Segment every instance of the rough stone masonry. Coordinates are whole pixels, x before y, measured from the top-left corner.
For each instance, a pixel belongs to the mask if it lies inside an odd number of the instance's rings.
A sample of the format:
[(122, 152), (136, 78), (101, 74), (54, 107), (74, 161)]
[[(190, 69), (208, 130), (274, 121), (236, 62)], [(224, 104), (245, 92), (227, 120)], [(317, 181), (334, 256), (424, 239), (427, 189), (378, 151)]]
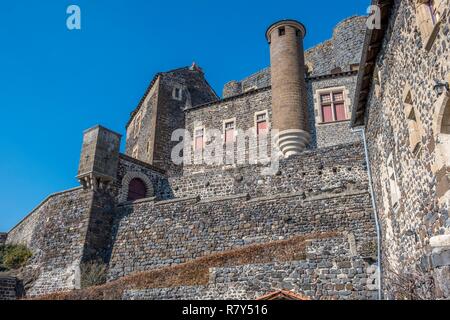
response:
[[(219, 253), (226, 254), (250, 245), (265, 245), (299, 236), (334, 233), (327, 238), (312, 239), (305, 244), (305, 252), (296, 252), (289, 261), (280, 261), (218, 266), (209, 269), (207, 284), (193, 286), (131, 288), (123, 293), (122, 299), (255, 299), (283, 289), (313, 299), (378, 299), (381, 289), (392, 297), (379, 268), (378, 244), (381, 239), (383, 263), (394, 261), (401, 266), (422, 259), (440, 288), (432, 297), (445, 298), (448, 293), (446, 278), (449, 263), (447, 257), (448, 204), (436, 198), (446, 194), (446, 160), (439, 159), (440, 167), (431, 162), (437, 144), (425, 143), (417, 150), (408, 146), (415, 119), (428, 124), (427, 101), (436, 94), (425, 90), (418, 69), (426, 70), (428, 87), (432, 75), (442, 80), (449, 70), (443, 61), (448, 53), (448, 10), (443, 10), (434, 32), (425, 32), (427, 53), (416, 54), (423, 44), (418, 28), (410, 23), (417, 16), (412, 1), (381, 1), (373, 1), (382, 8), (383, 25), (392, 31), (367, 29), (365, 17), (349, 17), (336, 26), (331, 39), (303, 52), (302, 40), (305, 35), (302, 24), (293, 20), (276, 22), (270, 30), (270, 40), (276, 52), (277, 43), (295, 50), (291, 56), (288, 49), (268, 67), (240, 81), (232, 80), (224, 86), (222, 99), (208, 84), (203, 70), (196, 64), (156, 74), (127, 122), (125, 153), (120, 152), (121, 135), (99, 125), (84, 132), (78, 177), (81, 187), (50, 195), (7, 234), (6, 243), (25, 243), (33, 251), (33, 257), (21, 274), (33, 276), (28, 279), (27, 296), (79, 289), (86, 275), (84, 265), (92, 263), (105, 266), (107, 281), (113, 281), (137, 272), (160, 269)], [(285, 151), (271, 175), (263, 173), (268, 164), (261, 160), (275, 159), (276, 148), (263, 155), (263, 137), (271, 135), (277, 128), (286, 131), (278, 137), (278, 145)], [(398, 89), (405, 86), (403, 76), (410, 78), (411, 95), (407, 91), (401, 104), (421, 101), (413, 118), (411, 111), (404, 120), (398, 106)], [(227, 156), (212, 163), (205, 162), (205, 152), (217, 145), (235, 156), (243, 156), (244, 162), (227, 162)], [(176, 164), (172, 159), (174, 147), (181, 143), (170, 138), (176, 129), (186, 129), (181, 158), (201, 160)], [(404, 187), (398, 210), (386, 195), (392, 195), (396, 176)], [(446, 92), (441, 92), (437, 119), (446, 119)], [(351, 128), (366, 125), (366, 139)], [(404, 167), (396, 175), (391, 171), (392, 161)], [(403, 61), (392, 61), (398, 52), (408, 53)], [(381, 233), (376, 229), (378, 213), (381, 217)], [(434, 134), (426, 128), (422, 141)], [(395, 118), (385, 117), (389, 105)], [(308, 133), (308, 139), (303, 139), (298, 130)], [(418, 164), (416, 172), (407, 166)], [(419, 229), (420, 218), (427, 223)], [(394, 158), (386, 154), (395, 149)], [(257, 154), (256, 161), (250, 160), (253, 153)], [(407, 66), (409, 73), (398, 71)], [(419, 208), (421, 215), (412, 218)], [(369, 151), (366, 163), (366, 144)]]
[[(376, 295), (376, 236), (373, 212), (368, 188), (367, 169), (360, 137), (350, 131), (350, 102), (355, 89), (356, 72), (350, 67), (359, 61), (363, 42), (365, 17), (351, 17), (338, 25), (331, 40), (307, 51), (303, 63), (303, 48), (296, 39), (304, 36), (305, 30), (289, 29), (292, 25), (304, 27), (296, 22), (281, 22), (271, 27), (271, 41), (283, 43), (286, 34), (300, 52), (277, 61), (280, 71), (286, 58), (293, 63), (298, 59), (299, 68), (287, 68), (291, 79), (305, 79), (290, 89), (290, 96), (296, 96), (295, 90), (301, 90), (300, 98), (291, 102), (292, 114), (302, 114), (301, 129), (310, 132), (307, 149), (298, 153), (286, 152), (290, 157), (280, 160), (275, 175), (262, 174), (265, 164), (248, 162), (250, 152), (259, 150), (248, 136), (244, 145), (238, 146), (237, 135), (226, 130), (245, 131), (255, 128), (256, 139), (264, 133), (271, 134), (274, 113), (270, 69), (266, 69), (236, 84), (233, 93), (220, 99), (206, 81), (203, 70), (197, 65), (159, 73), (153, 79), (127, 124), (125, 155), (119, 151), (121, 135), (99, 125), (85, 131), (78, 175), (81, 187), (51, 195), (8, 233), (6, 243), (25, 243), (34, 253), (26, 269), (35, 276), (27, 291), (28, 297), (80, 288), (83, 281), (85, 263), (100, 263), (107, 266), (107, 280), (112, 281), (132, 273), (175, 265), (218, 252), (225, 252), (254, 244), (266, 244), (303, 235), (337, 232), (337, 236), (323, 242), (321, 246), (309, 245), (310, 254), (303, 260), (272, 264), (225, 267), (212, 271), (208, 287), (186, 289), (150, 289), (144, 293), (126, 293), (124, 298), (140, 298), (165, 299), (170, 295), (181, 298), (189, 298), (196, 294), (200, 298), (256, 298), (276, 290), (287, 289), (318, 299), (373, 299)], [(245, 155), (247, 162), (214, 164), (204, 162), (175, 164), (171, 161), (171, 152), (177, 142), (170, 142), (172, 131), (183, 127), (191, 134), (192, 144), (186, 149), (193, 157), (213, 142), (209, 130), (216, 129), (223, 132), (224, 145), (232, 146), (234, 155)], [(337, 60), (329, 60), (329, 47), (337, 51), (343, 41), (353, 48), (351, 53), (341, 54)], [(233, 269), (248, 271), (237, 279), (230, 278)], [(277, 84), (279, 97), (287, 90), (282, 81)], [(277, 113), (281, 123), (289, 120), (280, 108)], [(332, 118), (323, 119), (322, 112), (333, 108)], [(292, 141), (285, 145), (288, 151), (299, 142)], [(254, 270), (258, 277), (254, 280), (248, 270)], [(275, 129), (296, 129), (288, 126)], [(290, 140), (290, 134), (280, 138)]]

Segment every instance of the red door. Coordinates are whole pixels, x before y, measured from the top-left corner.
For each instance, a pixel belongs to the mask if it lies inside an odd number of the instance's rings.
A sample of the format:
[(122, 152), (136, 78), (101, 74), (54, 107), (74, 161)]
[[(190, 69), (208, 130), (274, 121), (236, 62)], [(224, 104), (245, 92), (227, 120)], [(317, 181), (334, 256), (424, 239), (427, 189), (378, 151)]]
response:
[(138, 178), (134, 178), (134, 179), (130, 181), (128, 192), (128, 196), (127, 201), (134, 201), (140, 199), (146, 198), (147, 190), (146, 186), (142, 180)]

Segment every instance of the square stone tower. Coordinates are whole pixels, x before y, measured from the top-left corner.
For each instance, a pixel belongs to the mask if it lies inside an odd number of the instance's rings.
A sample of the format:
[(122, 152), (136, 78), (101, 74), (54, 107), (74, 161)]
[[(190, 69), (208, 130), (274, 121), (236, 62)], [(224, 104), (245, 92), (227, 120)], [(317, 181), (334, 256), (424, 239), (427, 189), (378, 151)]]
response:
[(119, 159), (119, 154), (121, 135), (101, 126), (96, 126), (84, 131), (82, 148), (77, 177), (84, 188), (89, 188), (95, 190), (99, 188), (103, 189), (109, 185), (116, 179), (117, 170)]

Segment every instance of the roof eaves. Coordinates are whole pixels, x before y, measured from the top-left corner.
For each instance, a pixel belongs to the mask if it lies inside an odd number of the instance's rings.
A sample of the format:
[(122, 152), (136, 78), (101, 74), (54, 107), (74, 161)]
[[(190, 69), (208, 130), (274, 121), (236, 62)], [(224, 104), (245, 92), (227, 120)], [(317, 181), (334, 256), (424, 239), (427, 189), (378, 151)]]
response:
[(370, 89), (372, 85), (373, 74), (376, 64), (376, 60), (381, 49), (384, 37), (389, 24), (390, 16), (390, 12), (393, 4), (393, 0), (372, 0), (372, 5), (378, 6), (381, 11), (381, 29), (367, 29), (363, 48), (363, 52), (360, 65), (353, 104), (351, 123), (351, 127), (355, 127), (364, 125), (366, 120), (367, 105)]
[(268, 90), (272, 87), (270, 86), (260, 88), (256, 89), (245, 92), (238, 95), (233, 96), (222, 99), (217, 99), (217, 100), (202, 104), (191, 107), (192, 108), (185, 109), (185, 111), (189, 111), (206, 107), (216, 104), (227, 102), (253, 94)]
[(131, 112), (129, 121), (127, 123), (125, 127), (128, 129), (128, 127), (136, 114), (140, 109), (143, 103), (150, 91), (153, 86), (159, 77), (163, 74), (165, 74), (163, 72), (159, 72), (155, 74), (155, 75), (148, 86), (144, 94), (140, 100), (136, 108)]

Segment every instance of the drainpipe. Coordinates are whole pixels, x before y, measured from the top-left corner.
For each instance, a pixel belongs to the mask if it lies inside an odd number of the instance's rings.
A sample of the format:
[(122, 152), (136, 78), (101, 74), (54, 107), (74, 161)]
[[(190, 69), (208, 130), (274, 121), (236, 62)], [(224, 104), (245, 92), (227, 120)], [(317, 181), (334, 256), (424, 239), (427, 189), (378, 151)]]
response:
[(377, 278), (378, 282), (378, 299), (382, 301), (381, 277), (381, 234), (376, 202), (373, 188), (373, 184), (371, 168), (368, 150), (365, 132), (365, 127), (360, 127), (356, 128), (352, 128), (352, 132), (357, 132), (361, 133), (363, 140), (365, 156), (367, 167), (369, 183), (369, 191), (371, 196), (372, 208), (373, 206), (376, 227), (377, 239), (377, 260), (378, 274)]

